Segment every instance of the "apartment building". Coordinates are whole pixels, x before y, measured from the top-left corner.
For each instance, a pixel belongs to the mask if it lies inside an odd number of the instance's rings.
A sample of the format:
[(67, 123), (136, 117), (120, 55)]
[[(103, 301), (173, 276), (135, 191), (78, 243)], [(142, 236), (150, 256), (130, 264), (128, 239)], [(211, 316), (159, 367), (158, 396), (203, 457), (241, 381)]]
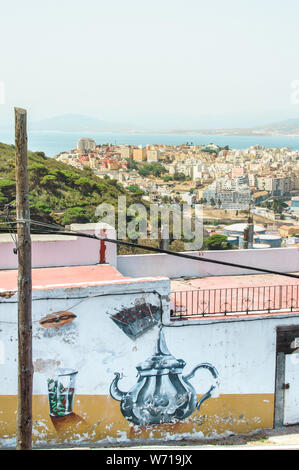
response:
[(244, 175), (245, 171), (244, 167), (233, 167), (231, 170), (231, 177), (234, 178), (240, 177)]
[(77, 143), (77, 149), (78, 151), (83, 153), (91, 150), (95, 150), (96, 148), (96, 143), (93, 139), (89, 138), (80, 138)]
[(221, 207), (222, 209), (239, 210), (247, 210), (251, 200), (251, 192), (249, 187), (241, 188), (237, 190), (229, 189), (218, 189), (217, 185), (211, 184), (203, 193), (203, 198), (207, 200), (207, 204), (213, 204), (213, 200), (217, 207)]
[(160, 159), (160, 151), (157, 149), (148, 149), (146, 152), (146, 158), (148, 162), (158, 162)]
[(259, 190), (265, 190), (275, 196), (282, 196), (287, 193), (289, 193), (292, 189), (292, 180), (291, 176), (261, 176), (257, 178), (257, 186)]
[(133, 156), (133, 151), (132, 147), (128, 146), (124, 146), (120, 148), (120, 154), (122, 159), (131, 159)]
[(146, 161), (146, 149), (144, 148), (134, 148), (133, 151), (133, 160), (138, 161)]

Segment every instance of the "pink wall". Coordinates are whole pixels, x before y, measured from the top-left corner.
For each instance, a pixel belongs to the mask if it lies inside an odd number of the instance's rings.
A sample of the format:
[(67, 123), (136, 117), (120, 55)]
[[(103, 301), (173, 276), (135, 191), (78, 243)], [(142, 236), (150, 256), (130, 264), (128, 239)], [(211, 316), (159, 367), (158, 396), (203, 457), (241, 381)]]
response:
[[(70, 266), (81, 265), (92, 265), (104, 262), (116, 267), (116, 245), (104, 243), (99, 240), (94, 240), (75, 236), (51, 235), (32, 235), (32, 268), (41, 267)], [(18, 256), (12, 252), (15, 246), (10, 235), (0, 235), (0, 269), (16, 269), (18, 265)], [(108, 238), (115, 238), (115, 231), (111, 228), (104, 227), (101, 231), (99, 224), (97, 227), (97, 233)], [(84, 225), (79, 225), (73, 226), (78, 230), (86, 233), (95, 234), (95, 224), (91, 225), (87, 224), (84, 229)]]

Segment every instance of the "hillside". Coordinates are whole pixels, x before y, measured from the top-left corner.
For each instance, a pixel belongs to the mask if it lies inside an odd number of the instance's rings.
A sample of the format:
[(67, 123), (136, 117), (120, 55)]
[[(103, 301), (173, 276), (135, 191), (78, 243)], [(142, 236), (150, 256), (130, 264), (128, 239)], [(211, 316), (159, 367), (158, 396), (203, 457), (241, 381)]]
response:
[[(39, 221), (62, 224), (95, 222), (99, 219), (95, 215), (95, 210), (98, 205), (104, 202), (117, 206), (118, 196), (125, 195), (127, 199), (127, 205), (140, 201), (141, 196), (130, 193), (114, 180), (104, 180), (95, 176), (90, 169), (80, 170), (47, 157), (41, 152), (28, 152), (30, 187), (30, 204), (31, 218)], [(14, 216), (15, 210), (14, 204), (15, 198), (15, 153), (14, 146), (0, 143), (0, 215), (6, 204), (11, 203), (10, 210), (10, 216)], [(5, 220), (2, 214), (2, 221)]]

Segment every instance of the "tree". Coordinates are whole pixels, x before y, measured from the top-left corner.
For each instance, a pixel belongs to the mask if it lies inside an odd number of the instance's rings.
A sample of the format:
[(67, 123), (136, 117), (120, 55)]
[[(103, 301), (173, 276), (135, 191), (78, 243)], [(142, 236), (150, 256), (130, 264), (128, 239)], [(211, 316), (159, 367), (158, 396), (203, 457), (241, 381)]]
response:
[(90, 221), (83, 208), (78, 207), (74, 207), (66, 210), (64, 216), (62, 220), (63, 225), (75, 223), (87, 223)]
[(44, 164), (40, 163), (34, 163), (36, 164), (29, 165), (28, 169), (29, 171), (29, 176), (30, 180), (33, 184), (37, 184), (44, 176), (48, 174), (48, 170), (46, 166)]
[(128, 186), (128, 190), (132, 193), (136, 195), (136, 194), (140, 195), (144, 194), (144, 191), (142, 190), (141, 189), (137, 184), (133, 184)]
[(172, 181), (173, 179), (171, 175), (166, 175), (163, 177), (163, 181), (166, 182)]
[(53, 175), (48, 174), (43, 177), (40, 182), (42, 184), (40, 185), (47, 186), (49, 188), (54, 189), (56, 186), (56, 177)]
[(76, 185), (82, 190), (82, 192), (86, 194), (92, 191), (93, 187), (93, 185), (87, 177), (81, 177), (77, 179), (76, 179), (74, 183)]
[(4, 205), (8, 202), (8, 198), (4, 196), (3, 195), (0, 191), (0, 206), (3, 205)]
[(132, 169), (138, 170), (138, 164), (131, 158), (130, 158), (126, 159), (126, 160), (128, 164), (128, 169), (130, 170), (134, 170)]
[(143, 167), (138, 170), (138, 174), (141, 176), (149, 176), (151, 172), (149, 168), (145, 166)]
[(173, 177), (175, 179), (173, 180), (180, 181), (185, 181), (186, 179), (186, 177), (184, 173), (180, 172), (176, 172)]
[(15, 192), (16, 182), (13, 180), (5, 178), (1, 179), (0, 180), (0, 190), (5, 197), (8, 196), (12, 196)]
[(138, 170), (139, 175), (143, 176), (147, 176), (151, 174), (156, 177), (160, 177), (162, 174), (167, 173), (167, 171), (165, 167), (160, 163), (156, 162), (154, 162), (147, 164), (143, 164)]
[(227, 242), (227, 237), (223, 235), (219, 234), (215, 234), (204, 240), (204, 248), (207, 250), (224, 250), (231, 249), (232, 247), (231, 243)]

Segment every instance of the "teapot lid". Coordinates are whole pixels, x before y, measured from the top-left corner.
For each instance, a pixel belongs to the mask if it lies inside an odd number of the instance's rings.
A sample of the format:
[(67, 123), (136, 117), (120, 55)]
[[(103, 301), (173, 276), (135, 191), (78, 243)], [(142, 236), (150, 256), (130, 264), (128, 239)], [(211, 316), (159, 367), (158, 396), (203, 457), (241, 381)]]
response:
[(138, 365), (137, 369), (140, 375), (160, 375), (167, 374), (170, 372), (176, 373), (176, 374), (180, 373), (183, 368), (186, 364), (184, 360), (180, 359), (176, 359), (169, 351), (166, 344), (164, 334), (161, 326), (160, 328), (157, 341), (155, 347), (154, 354), (143, 362)]

